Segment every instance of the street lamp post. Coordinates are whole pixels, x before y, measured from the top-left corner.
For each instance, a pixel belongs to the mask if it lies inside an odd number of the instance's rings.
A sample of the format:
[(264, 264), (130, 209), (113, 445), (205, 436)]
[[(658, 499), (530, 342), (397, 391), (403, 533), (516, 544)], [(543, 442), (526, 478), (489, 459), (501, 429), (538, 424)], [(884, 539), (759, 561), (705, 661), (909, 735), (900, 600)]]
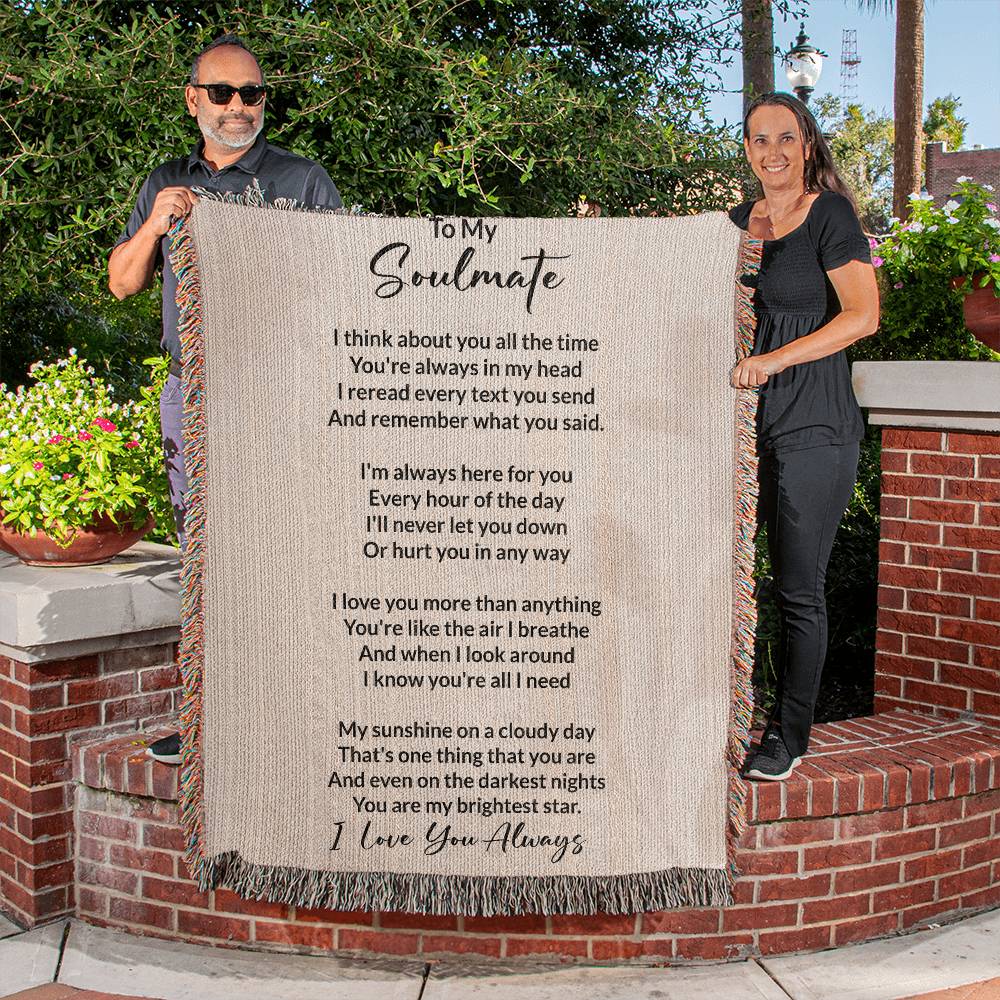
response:
[(828, 55), (811, 45), (802, 23), (794, 46), (784, 56), (783, 65), (788, 79), (795, 93), (803, 103), (807, 103), (822, 72), (823, 59)]

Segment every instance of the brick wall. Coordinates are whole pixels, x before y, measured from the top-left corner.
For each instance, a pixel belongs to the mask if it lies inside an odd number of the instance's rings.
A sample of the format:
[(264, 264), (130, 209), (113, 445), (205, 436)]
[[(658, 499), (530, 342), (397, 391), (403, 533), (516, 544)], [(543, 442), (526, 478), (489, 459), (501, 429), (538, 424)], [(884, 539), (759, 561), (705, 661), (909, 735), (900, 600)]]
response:
[(905, 706), (946, 718), (970, 712), (981, 718), (1000, 719), (1000, 435), (887, 428), (883, 430), (881, 524), (875, 707), (877, 712)]
[(73, 762), (78, 781), (78, 916), (89, 922), (147, 935), (221, 945), (316, 952), (340, 951), (435, 957), (467, 952), (497, 958), (540, 956), (565, 960), (654, 962), (727, 959), (825, 948), (909, 930), (1000, 904), (1000, 731), (973, 721), (946, 721), (904, 711), (815, 727), (810, 755), (786, 783), (752, 785), (749, 827), (739, 846), (735, 906), (628, 915), (475, 917), (329, 911), (244, 900), (226, 889), (202, 894), (187, 874), (176, 800), (178, 769), (151, 763), (126, 740), (83, 748)]
[(993, 148), (947, 152), (943, 142), (926, 144), (926, 168), (925, 187), (938, 205), (947, 200), (955, 188), (958, 176), (967, 176), (981, 184), (989, 184), (1000, 192), (1000, 148)]
[(73, 912), (73, 822), (74, 788), (70, 758), (73, 744), (116, 733), (141, 731), (173, 714), (179, 707), (180, 693), (174, 646), (167, 644), (30, 664), (0, 656), (0, 908), (21, 925), (30, 926)]

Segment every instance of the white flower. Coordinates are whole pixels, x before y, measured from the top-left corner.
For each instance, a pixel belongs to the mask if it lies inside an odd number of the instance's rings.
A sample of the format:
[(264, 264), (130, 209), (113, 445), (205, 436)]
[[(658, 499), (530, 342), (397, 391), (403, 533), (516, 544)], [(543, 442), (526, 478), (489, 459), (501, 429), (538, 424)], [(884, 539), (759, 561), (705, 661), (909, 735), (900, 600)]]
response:
[(60, 477), (56, 475), (52, 475), (51, 477), (50, 475), (50, 481), (54, 482), (58, 482), (60, 479)]
[(70, 348), (68, 353), (71, 357), (75, 357), (77, 353), (77, 352), (76, 348)]
[(993, 186), (988, 184), (983, 184), (985, 185), (982, 185), (985, 190), (991, 191), (995, 190)]
[(899, 217), (891, 217), (889, 220), (890, 225), (897, 223), (900, 221)]
[(966, 182), (971, 180), (973, 178), (966, 176), (961, 176), (957, 178), (957, 183), (961, 183)]
[(0, 466), (0, 474), (5, 474), (9, 472), (12, 467), (11, 463), (6, 463)]
[(984, 224), (1000, 231), (1000, 221), (993, 219), (984, 219)]
[(910, 225), (910, 232), (922, 232), (925, 228), (923, 224), (919, 222), (915, 222)]
[(937, 225), (933, 225), (928, 227), (927, 232), (933, 232), (938, 230), (938, 226)]
[(947, 214), (953, 213), (955, 209), (959, 207), (959, 203), (954, 200), (949, 200), (943, 207), (943, 211)]
[(955, 224), (959, 221), (955, 217), (948, 215), (950, 216), (946, 216), (946, 221), (950, 224)]

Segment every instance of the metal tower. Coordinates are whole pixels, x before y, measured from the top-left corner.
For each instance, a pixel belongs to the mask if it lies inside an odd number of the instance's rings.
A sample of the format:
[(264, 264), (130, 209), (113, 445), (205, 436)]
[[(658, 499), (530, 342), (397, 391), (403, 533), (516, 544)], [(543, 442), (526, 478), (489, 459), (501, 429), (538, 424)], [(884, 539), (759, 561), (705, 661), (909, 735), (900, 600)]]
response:
[(841, 77), (841, 104), (844, 109), (848, 104), (857, 102), (857, 68), (860, 63), (857, 53), (857, 30), (844, 28), (842, 32)]

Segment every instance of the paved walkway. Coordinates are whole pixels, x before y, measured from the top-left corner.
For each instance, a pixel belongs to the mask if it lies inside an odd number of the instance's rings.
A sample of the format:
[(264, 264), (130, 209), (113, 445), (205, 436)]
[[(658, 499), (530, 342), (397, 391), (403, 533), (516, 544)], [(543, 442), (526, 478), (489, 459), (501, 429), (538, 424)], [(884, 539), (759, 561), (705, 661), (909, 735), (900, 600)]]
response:
[(140, 997), (161, 1000), (386, 1000), (688, 1000), (968, 1000), (1000, 1000), (1000, 909), (950, 925), (902, 937), (807, 955), (723, 964), (665, 968), (560, 966), (452, 960), (433, 962), (389, 959), (357, 960), (220, 949), (138, 937), (69, 920), (23, 933), (0, 916), (0, 996), (28, 1000), (129, 1000)]

